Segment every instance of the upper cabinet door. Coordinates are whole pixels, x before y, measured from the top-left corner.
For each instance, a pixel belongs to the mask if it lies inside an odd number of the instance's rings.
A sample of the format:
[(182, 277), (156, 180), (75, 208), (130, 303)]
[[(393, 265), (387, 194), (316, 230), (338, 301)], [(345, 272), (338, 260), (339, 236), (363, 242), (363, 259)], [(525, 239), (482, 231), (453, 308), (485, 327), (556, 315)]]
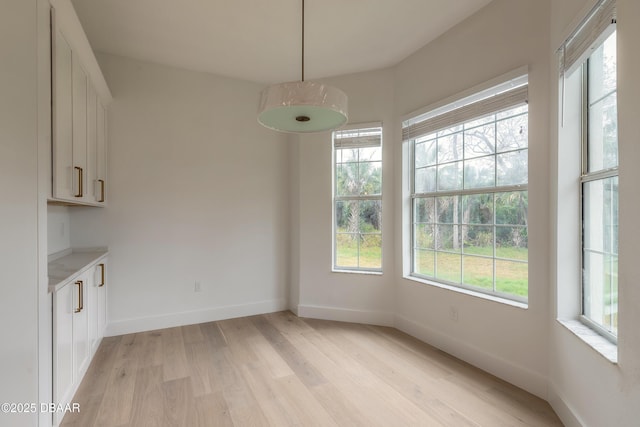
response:
[(107, 111), (98, 98), (97, 100), (97, 138), (96, 161), (96, 173), (95, 200), (101, 204), (106, 204), (107, 167)]
[(74, 198), (80, 201), (85, 201), (89, 200), (87, 193), (87, 115), (87, 75), (77, 57), (72, 51), (72, 111), (73, 157), (74, 179)]
[(72, 124), (73, 120), (72, 99), (72, 53), (71, 48), (61, 31), (55, 26), (55, 20), (52, 20), (53, 24), (52, 45), (52, 51), (53, 65), (52, 69), (53, 75), (52, 95), (53, 99), (52, 119), (53, 127), (52, 163), (53, 171), (53, 197), (57, 199), (74, 200), (74, 184), (77, 180), (73, 166), (73, 135)]
[(89, 202), (97, 202), (99, 197), (96, 197), (97, 167), (97, 98), (95, 90), (92, 85), (87, 85), (87, 101), (86, 106), (87, 122), (87, 133), (86, 148), (87, 162), (86, 169), (87, 187), (84, 189)]

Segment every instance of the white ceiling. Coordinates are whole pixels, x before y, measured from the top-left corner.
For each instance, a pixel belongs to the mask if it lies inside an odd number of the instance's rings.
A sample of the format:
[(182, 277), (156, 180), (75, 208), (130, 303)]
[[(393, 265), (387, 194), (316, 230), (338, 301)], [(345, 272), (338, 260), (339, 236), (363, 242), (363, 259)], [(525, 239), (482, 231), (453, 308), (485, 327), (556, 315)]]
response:
[[(300, 80), (301, 14), (301, 0), (72, 0), (75, 8), (94, 50), (199, 71), (203, 71), (263, 83), (271, 83)], [(305, 0), (305, 78), (312, 79), (382, 68), (394, 65), (484, 6), (492, 0)]]

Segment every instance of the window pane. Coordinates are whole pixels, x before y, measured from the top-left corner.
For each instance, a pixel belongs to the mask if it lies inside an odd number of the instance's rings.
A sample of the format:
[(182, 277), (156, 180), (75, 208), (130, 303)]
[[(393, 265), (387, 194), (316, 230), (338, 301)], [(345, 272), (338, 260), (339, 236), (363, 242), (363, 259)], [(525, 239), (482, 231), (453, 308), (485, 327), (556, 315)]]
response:
[(449, 135), (438, 138), (437, 147), (437, 161), (441, 164), (447, 162), (458, 160), (462, 160), (463, 144), (463, 140), (462, 133), (454, 133)]
[(495, 126), (493, 122), (488, 125), (482, 126), (465, 131), (464, 146), (464, 154), (466, 159), (493, 154), (495, 151)]
[(618, 261), (617, 257), (589, 251), (585, 251), (583, 264), (584, 274), (584, 315), (600, 325), (614, 334), (617, 333), (618, 307)]
[(381, 229), (382, 212), (382, 205), (380, 200), (368, 200), (366, 201), (360, 201), (359, 212), (360, 217), (359, 230), (362, 233), (379, 233)]
[(336, 226), (338, 232), (360, 233), (360, 206), (358, 201), (336, 201)]
[(416, 168), (433, 165), (436, 163), (437, 145), (436, 140), (432, 139), (424, 142), (416, 142), (415, 147), (415, 166)]
[(428, 224), (418, 224), (414, 226), (414, 240), (416, 248), (423, 249), (435, 249), (435, 226)]
[(528, 191), (516, 191), (518, 192), (498, 193), (495, 194), (496, 224), (515, 225), (520, 225), (527, 226), (528, 197)]
[(415, 193), (420, 193), (435, 192), (436, 188), (436, 167), (430, 167), (426, 168), (416, 169), (415, 174)]
[(497, 185), (500, 186), (511, 185), (526, 184), (528, 180), (528, 150), (515, 151), (497, 155)]
[(361, 162), (359, 165), (359, 179), (358, 186), (360, 190), (360, 195), (379, 195), (382, 191), (382, 162)]
[(460, 223), (460, 219), (461, 213), (462, 208), (459, 196), (448, 196), (444, 197), (437, 197), (437, 214), (438, 222), (444, 224), (456, 224)]
[(461, 238), (460, 227), (456, 225), (436, 225), (435, 232), (436, 230), (436, 249), (445, 251), (454, 252), (460, 252), (461, 248)]
[(493, 123), (495, 120), (495, 114), (491, 114), (484, 117), (478, 118), (464, 124), (464, 128), (468, 130), (469, 129), (484, 125), (489, 123)]
[(359, 149), (359, 162), (370, 161), (382, 161), (382, 148), (378, 146), (379, 147), (371, 147), (363, 148)]
[(463, 196), (463, 223), (470, 224), (492, 224), (494, 219), (493, 216), (493, 194), (478, 194), (476, 195), (469, 195)]
[(431, 277), (435, 277), (435, 252), (426, 250), (415, 250), (414, 271), (418, 274)]
[(471, 256), (463, 256), (463, 263), (464, 267), (463, 276), (463, 283), (469, 285), (488, 290), (493, 290), (493, 279), (494, 275), (493, 266), (493, 259)]
[(497, 123), (497, 151), (500, 152), (520, 149), (528, 147), (528, 115), (524, 114), (524, 115), (517, 116), (502, 120)]
[(361, 235), (359, 259), (359, 267), (364, 268), (374, 268), (378, 269), (382, 268), (382, 241), (381, 234), (364, 234), (366, 235)]
[(415, 209), (414, 214), (414, 221), (420, 223), (436, 223), (435, 204), (435, 198), (420, 198), (414, 200), (414, 205)]
[(464, 163), (464, 186), (466, 189), (490, 187), (495, 186), (495, 158), (492, 156), (469, 160)]
[(438, 184), (437, 186), (439, 191), (454, 190), (462, 189), (463, 176), (462, 175), (462, 162), (454, 162), (456, 163), (451, 163), (440, 166), (437, 167), (438, 173)]
[(528, 105), (521, 105), (521, 106), (504, 111), (497, 113), (496, 117), (497, 117), (498, 120), (528, 112)]
[(358, 267), (358, 234), (352, 234), (336, 233), (336, 266), (341, 267)]
[(526, 298), (528, 294), (528, 268), (527, 263), (499, 260), (495, 260), (496, 276), (496, 291), (509, 294), (521, 296)]
[(477, 226), (473, 225), (471, 226), (463, 226), (462, 229), (463, 234), (462, 238), (463, 244), (463, 252), (466, 254), (481, 255), (483, 256), (494, 257), (494, 226)]
[(346, 232), (348, 228), (349, 224), (349, 220), (352, 208), (351, 204), (356, 202), (338, 201), (335, 204), (335, 222), (336, 232)]
[(456, 283), (461, 283), (461, 255), (438, 252), (436, 254), (436, 277), (445, 280)]
[(589, 109), (588, 160), (588, 171), (591, 172), (618, 166), (617, 112), (617, 95), (614, 93), (592, 105)]
[[(463, 130), (463, 126), (461, 125), (457, 125), (450, 128), (444, 129), (440, 131), (437, 132), (437, 137), (441, 137), (455, 133), (461, 132)], [(443, 160), (438, 160), (441, 161)]]
[(528, 235), (526, 227), (506, 227), (496, 226), (496, 257), (510, 259), (528, 261)]
[(616, 33), (613, 33), (604, 43), (592, 53), (589, 59), (589, 94), (590, 102), (593, 102), (615, 90), (617, 86), (617, 58), (616, 47), (617, 41)]
[(358, 163), (345, 163), (336, 165), (336, 196), (346, 196), (359, 194), (360, 188), (358, 176)]
[(358, 158), (358, 149), (336, 149), (336, 162), (339, 163), (353, 162), (357, 162)]
[(586, 249), (617, 254), (618, 246), (618, 177), (611, 178), (583, 183), (583, 219), (584, 229), (583, 244)]

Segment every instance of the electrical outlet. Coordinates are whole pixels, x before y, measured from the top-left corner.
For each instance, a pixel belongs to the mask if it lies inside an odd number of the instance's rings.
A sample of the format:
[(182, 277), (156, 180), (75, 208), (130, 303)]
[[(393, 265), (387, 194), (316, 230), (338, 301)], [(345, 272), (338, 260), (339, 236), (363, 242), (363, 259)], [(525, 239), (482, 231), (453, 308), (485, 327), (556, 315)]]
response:
[(458, 311), (457, 307), (455, 307), (451, 306), (449, 310), (449, 315), (450, 319), (456, 322), (458, 321)]
[(194, 292), (200, 292), (202, 291), (201, 282), (199, 281), (195, 281), (194, 288)]

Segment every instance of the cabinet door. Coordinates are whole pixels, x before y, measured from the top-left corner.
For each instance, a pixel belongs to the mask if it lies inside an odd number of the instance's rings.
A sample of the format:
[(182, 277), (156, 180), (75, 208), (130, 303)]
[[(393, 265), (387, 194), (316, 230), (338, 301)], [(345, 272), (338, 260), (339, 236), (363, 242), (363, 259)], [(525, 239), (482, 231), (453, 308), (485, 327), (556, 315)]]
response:
[(72, 98), (72, 51), (62, 32), (57, 29), (53, 20), (52, 48), (53, 74), (52, 94), (53, 100), (52, 119), (53, 133), (52, 154), (53, 198), (74, 200), (74, 186), (75, 178), (73, 164)]
[(74, 302), (73, 325), (73, 359), (74, 385), (80, 382), (88, 364), (89, 356), (88, 314), (88, 287), (91, 286), (89, 278), (90, 274), (82, 274), (73, 284)]
[(108, 279), (107, 274), (107, 269), (108, 261), (105, 257), (98, 266), (96, 280), (98, 283), (97, 288), (98, 292), (97, 299), (97, 334), (98, 340), (101, 340), (104, 336), (106, 326), (107, 314), (107, 283)]
[(87, 84), (87, 102), (86, 107), (87, 121), (87, 136), (86, 153), (87, 159), (86, 172), (87, 188), (84, 189), (89, 202), (93, 203), (97, 202), (98, 198), (96, 194), (97, 172), (97, 112), (97, 96), (95, 90), (91, 84)]
[(95, 266), (90, 269), (90, 273), (92, 276), (92, 280), (87, 285), (87, 304), (86, 309), (88, 317), (88, 331), (89, 349), (90, 355), (93, 355), (97, 346), (98, 338), (98, 325), (97, 327), (98, 319), (97, 313), (98, 301), (98, 282), (96, 278), (97, 274), (96, 273), (99, 267)]
[(71, 394), (73, 387), (74, 380), (73, 369), (73, 320), (75, 305), (76, 286), (71, 282), (60, 289), (54, 295), (53, 302), (53, 398), (55, 403), (63, 403), (68, 401), (72, 398)]
[(77, 56), (72, 52), (72, 125), (73, 147), (73, 184), (74, 198), (79, 202), (85, 201), (89, 200), (87, 193), (87, 75), (79, 61)]
[(96, 201), (102, 204), (106, 204), (107, 160), (107, 113), (106, 109), (98, 98), (97, 103), (97, 136), (96, 159), (96, 176), (97, 176), (95, 192), (96, 197)]

